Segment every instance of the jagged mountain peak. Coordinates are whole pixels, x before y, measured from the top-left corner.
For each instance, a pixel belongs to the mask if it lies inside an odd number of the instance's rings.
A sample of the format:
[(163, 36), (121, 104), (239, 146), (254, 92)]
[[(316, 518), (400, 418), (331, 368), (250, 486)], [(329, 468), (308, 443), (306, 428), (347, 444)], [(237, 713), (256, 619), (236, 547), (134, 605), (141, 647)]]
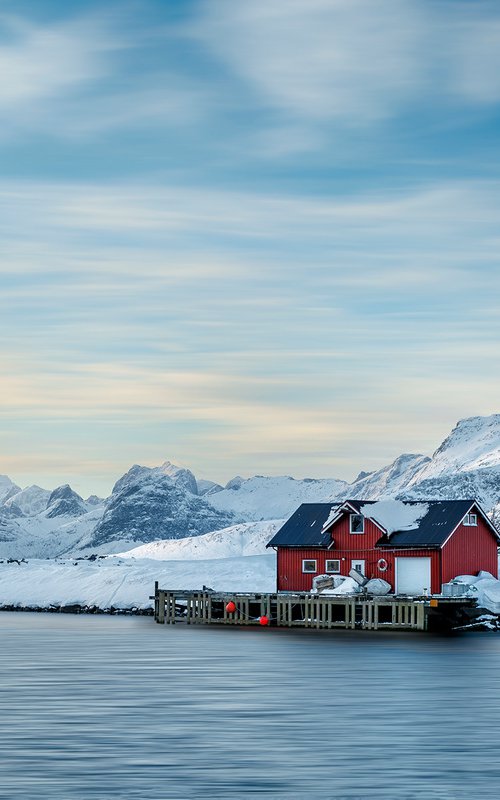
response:
[(51, 492), (48, 500), (46, 509), (44, 513), (47, 518), (52, 518), (60, 516), (79, 516), (88, 512), (83, 499), (67, 483), (58, 487)]
[(113, 488), (113, 494), (119, 492), (127, 485), (150, 479), (150, 478), (170, 481), (175, 485), (180, 486), (188, 491), (192, 494), (197, 495), (198, 491), (197, 481), (193, 473), (188, 469), (179, 467), (169, 461), (165, 461), (163, 464), (157, 467), (148, 467), (136, 464), (131, 467), (115, 484)]
[(424, 465), (430, 461), (429, 457), (419, 454), (406, 453), (399, 456), (389, 464), (376, 471), (357, 478), (355, 482), (345, 488), (341, 495), (341, 499), (367, 499), (365, 500), (393, 497), (405, 488), (412, 479), (414, 475), (420, 471)]
[(413, 483), (460, 471), (465, 472), (488, 468), (500, 468), (500, 414), (495, 414), (488, 416), (475, 416), (460, 420), (434, 453), (430, 462), (414, 478)]
[(218, 492), (223, 490), (223, 486), (213, 481), (206, 479), (197, 479), (197, 483), (198, 493), (200, 496), (204, 496)]
[(354, 484), (368, 477), (368, 476), (373, 474), (373, 472), (369, 471), (365, 471), (363, 470), (359, 472), (357, 476), (352, 483)]
[(198, 487), (196, 479), (193, 473), (188, 468), (179, 467), (168, 460), (167, 460), (158, 468), (161, 472), (169, 477), (174, 481), (176, 485), (181, 486), (186, 489), (194, 495), (198, 495)]
[(49, 499), (51, 495), (51, 491), (43, 488), (37, 485), (31, 485), (10, 496), (4, 505), (9, 506), (16, 505), (25, 516), (34, 516), (46, 509)]
[(98, 496), (94, 494), (91, 494), (85, 501), (87, 505), (92, 507), (97, 506), (99, 506), (105, 503), (105, 499)]
[(432, 456), (434, 461), (446, 454), (448, 458), (452, 456), (455, 461), (460, 460), (461, 466), (474, 461), (476, 466), (490, 466), (494, 463), (500, 463), (500, 414), (495, 414), (488, 416), (475, 416), (460, 420), (450, 434)]
[(198, 535), (225, 527), (235, 521), (234, 514), (214, 509), (206, 500), (193, 493), (183, 484), (174, 482), (171, 476), (165, 475), (160, 468), (145, 468), (129, 472), (116, 486), (106, 508), (102, 521), (98, 524), (87, 546), (99, 546), (114, 541), (148, 542), (157, 539), (172, 539)]
[(6, 501), (13, 495), (20, 491), (21, 491), (21, 487), (16, 484), (6, 475), (0, 475), (0, 505)]

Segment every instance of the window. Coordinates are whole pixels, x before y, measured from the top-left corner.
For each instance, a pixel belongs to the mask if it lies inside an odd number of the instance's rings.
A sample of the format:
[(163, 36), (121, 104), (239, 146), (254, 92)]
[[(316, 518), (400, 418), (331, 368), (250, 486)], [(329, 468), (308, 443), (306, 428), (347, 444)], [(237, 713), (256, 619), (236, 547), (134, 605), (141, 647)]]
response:
[(364, 534), (364, 517), (360, 514), (350, 514), (350, 534)]
[(317, 571), (317, 564), (316, 560), (313, 560), (307, 559), (302, 561), (302, 572), (305, 573), (316, 573)]
[(332, 560), (326, 560), (325, 565), (325, 569), (326, 573), (340, 573), (340, 560), (336, 559)]
[(469, 513), (465, 515), (463, 523), (466, 526), (477, 526), (477, 514)]

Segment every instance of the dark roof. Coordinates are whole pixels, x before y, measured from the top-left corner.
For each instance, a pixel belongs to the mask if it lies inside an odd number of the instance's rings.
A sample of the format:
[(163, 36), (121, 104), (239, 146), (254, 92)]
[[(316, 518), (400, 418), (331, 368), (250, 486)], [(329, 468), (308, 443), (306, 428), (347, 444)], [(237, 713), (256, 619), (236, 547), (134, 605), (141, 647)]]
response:
[(469, 500), (457, 501), (433, 501), (426, 503), (429, 507), (427, 514), (420, 520), (418, 528), (406, 531), (393, 532), (388, 539), (385, 535), (377, 542), (377, 546), (423, 546), (435, 547), (443, 545), (452, 532), (461, 521), (474, 502)]
[(332, 508), (341, 504), (323, 503), (303, 503), (287, 521), (268, 544), (268, 547), (280, 546), (325, 547), (331, 542), (331, 536), (328, 531), (322, 535), (322, 530), (330, 514)]
[[(434, 501), (416, 500), (414, 501), (403, 501), (407, 504), (425, 503), (429, 507), (427, 513), (420, 521), (418, 528), (406, 531), (395, 532), (388, 538), (384, 533), (375, 545), (381, 547), (438, 547), (443, 545), (446, 540), (465, 515), (472, 505), (477, 505), (474, 500), (462, 500)], [(330, 514), (331, 509), (336, 507), (340, 509), (345, 503), (324, 503), (320, 504), (303, 504), (274, 536), (267, 546), (276, 546), (327, 547), (331, 541), (331, 534), (327, 531), (322, 534), (322, 529)], [(364, 506), (373, 504), (377, 501), (355, 500), (346, 500), (357, 512)], [(492, 529), (492, 533), (500, 540), (499, 534)], [(478, 508), (482, 515), (482, 510)]]

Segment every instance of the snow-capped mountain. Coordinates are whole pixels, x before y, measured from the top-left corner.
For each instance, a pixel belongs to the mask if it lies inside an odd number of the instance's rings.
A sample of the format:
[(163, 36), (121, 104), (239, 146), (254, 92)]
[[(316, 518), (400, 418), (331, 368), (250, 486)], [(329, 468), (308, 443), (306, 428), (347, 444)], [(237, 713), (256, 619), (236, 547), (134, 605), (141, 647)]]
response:
[(247, 521), (286, 518), (303, 502), (324, 502), (336, 497), (349, 487), (346, 482), (335, 479), (315, 479), (307, 478), (300, 480), (285, 476), (274, 477), (256, 476), (245, 480), (239, 476), (228, 482), (224, 490), (205, 495), (206, 500), (217, 510), (236, 515), (239, 519)]
[(51, 493), (51, 492), (36, 485), (32, 485), (11, 495), (5, 502), (5, 506), (10, 507), (14, 505), (26, 516), (34, 516), (46, 509)]
[(4, 503), (7, 500), (14, 494), (21, 491), (21, 487), (18, 486), (14, 483), (5, 475), (0, 475), (0, 504)]
[(496, 414), (486, 417), (473, 417), (461, 420), (435, 452), (432, 457), (411, 479), (406, 487), (402, 488), (401, 495), (407, 498), (419, 499), (423, 498), (440, 499), (476, 498), (488, 512), (500, 503), (500, 415)]
[(427, 456), (411, 454), (403, 454), (390, 464), (377, 471), (370, 473), (361, 473), (353, 484), (349, 484), (338, 497), (344, 499), (364, 499), (368, 500), (394, 497), (412, 481), (414, 477), (431, 459)]
[(437, 449), (431, 458), (414, 477), (410, 483), (419, 483), (424, 480), (458, 472), (467, 472), (500, 466), (500, 414), (496, 414), (486, 417), (472, 417), (460, 420), (450, 434)]
[(113, 495), (124, 489), (126, 486), (136, 484), (144, 479), (147, 480), (151, 477), (160, 481), (165, 477), (169, 479), (171, 483), (195, 495), (198, 495), (198, 485), (195, 476), (190, 470), (178, 467), (169, 461), (165, 461), (161, 466), (152, 468), (138, 465), (132, 466), (116, 483), (113, 488)]
[(43, 513), (46, 518), (61, 517), (74, 517), (83, 515), (87, 512), (87, 508), (83, 499), (66, 483), (52, 491), (48, 499), (46, 508)]
[[(186, 470), (179, 471), (165, 470), (164, 465), (159, 468), (147, 468), (135, 466), (118, 481), (109, 500), (106, 505), (104, 515), (87, 541), (82, 543), (87, 548), (107, 546), (119, 542), (133, 544), (161, 539), (177, 539), (198, 535), (223, 528), (235, 520), (233, 514), (215, 509), (188, 487), (194, 488), (188, 476), (193, 474)], [(197, 492), (196, 482), (193, 475), (194, 486)]]
[(371, 473), (361, 473), (352, 484), (334, 479), (296, 479), (289, 477), (235, 477), (224, 488), (210, 480), (197, 480), (191, 471), (167, 461), (157, 467), (134, 466), (117, 481), (110, 497), (106, 501), (91, 495), (86, 502), (67, 484), (52, 491), (33, 486), (22, 489), (6, 476), (0, 476), (0, 557), (26, 557), (49, 558), (74, 552), (82, 554), (119, 552), (147, 544), (145, 552), (168, 553), (170, 558), (185, 548), (190, 552), (223, 552), (228, 535), (223, 529), (232, 530), (231, 546), (240, 547), (237, 541), (250, 538), (260, 548), (260, 528), (245, 524), (286, 518), (303, 502), (340, 502), (348, 497), (370, 500), (391, 498), (434, 499), (477, 498), (494, 519), (500, 522), (500, 414), (487, 417), (473, 417), (461, 420), (432, 456), (404, 454), (388, 465)]
[(98, 496), (94, 494), (91, 494), (85, 501), (86, 504), (88, 508), (89, 508), (102, 505), (105, 503), (105, 499)]

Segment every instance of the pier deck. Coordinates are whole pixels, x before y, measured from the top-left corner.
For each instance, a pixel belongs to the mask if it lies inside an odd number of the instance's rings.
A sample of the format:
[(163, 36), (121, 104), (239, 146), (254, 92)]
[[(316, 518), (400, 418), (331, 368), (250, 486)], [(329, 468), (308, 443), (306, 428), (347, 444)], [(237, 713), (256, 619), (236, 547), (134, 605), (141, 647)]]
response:
[[(256, 626), (264, 616), (270, 626), (294, 628), (384, 630), (406, 630), (421, 631), (450, 628), (471, 621), (476, 603), (474, 598), (433, 596), (420, 598), (391, 595), (381, 596), (354, 595), (348, 596), (323, 596), (319, 594), (286, 592), (272, 593), (231, 593), (206, 590), (193, 591), (161, 589), (155, 583), (154, 606), (154, 616), (157, 623), (164, 624)], [(226, 607), (232, 601), (236, 608), (232, 613)]]

